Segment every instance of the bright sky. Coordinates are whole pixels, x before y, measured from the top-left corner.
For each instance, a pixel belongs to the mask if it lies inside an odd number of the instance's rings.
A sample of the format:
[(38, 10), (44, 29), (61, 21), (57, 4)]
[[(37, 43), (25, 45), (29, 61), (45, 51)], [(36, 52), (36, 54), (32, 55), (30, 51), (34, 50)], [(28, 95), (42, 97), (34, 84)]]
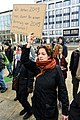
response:
[(30, 4), (34, 3), (34, 0), (1, 0), (0, 7), (0, 12), (4, 12), (5, 11), (14, 9), (13, 8), (13, 4)]

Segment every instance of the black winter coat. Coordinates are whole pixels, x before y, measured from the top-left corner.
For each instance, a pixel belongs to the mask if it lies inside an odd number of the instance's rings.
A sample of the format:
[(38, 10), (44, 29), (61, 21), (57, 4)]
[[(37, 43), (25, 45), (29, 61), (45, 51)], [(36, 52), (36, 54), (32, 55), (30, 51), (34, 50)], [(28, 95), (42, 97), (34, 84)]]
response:
[(80, 91), (76, 96), (72, 102), (70, 106), (69, 119), (70, 120), (80, 120)]
[(10, 46), (6, 51), (5, 49), (5, 53), (10, 63), (12, 63), (13, 59), (13, 50)]
[[(58, 115), (57, 100), (57, 87), (59, 91), (59, 95), (61, 99), (62, 105), (62, 114), (67, 115), (68, 115), (68, 99), (66, 87), (64, 83), (64, 82), (61, 70), (60, 69), (59, 66), (51, 70), (48, 70), (43, 74), (36, 79), (34, 94), (32, 99), (33, 101), (33, 111), (36, 118), (40, 118), (42, 120), (58, 120)], [(60, 70), (60, 73), (59, 72), (58, 70)]]
[(32, 90), (33, 88), (34, 77), (34, 73), (26, 67), (25, 66), (23, 63), (24, 63), (23, 58), (22, 60), (23, 56), (24, 55), (25, 55), (24, 51), (25, 53), (25, 46), (22, 47), (22, 52), (21, 59), (19, 63), (18, 65), (17, 63), (17, 66), (15, 70), (14, 71), (14, 78), (20, 73), (18, 81), (17, 90), (17, 95), (18, 99), (22, 99), (20, 98), (20, 94), (21, 96), (24, 95), (26, 97), (27, 94), (25, 94), (29, 92), (28, 89), (28, 88)]
[(72, 76), (76, 77), (74, 76), (76, 76), (76, 72), (78, 67), (79, 58), (80, 52), (79, 50), (76, 50), (72, 52), (71, 56), (69, 69), (70, 69)]
[[(38, 77), (36, 78), (35, 87), (32, 100), (32, 104), (34, 116), (40, 120), (58, 120), (58, 116), (57, 99), (57, 88), (58, 88), (60, 96), (61, 96), (62, 108), (62, 114), (67, 115), (68, 115), (68, 106), (69, 104), (67, 91), (66, 86), (64, 82), (64, 78), (62, 74), (61, 70), (59, 66), (58, 67), (56, 66), (55, 68), (51, 70), (52, 69), (47, 70), (47, 71)], [(24, 65), (28, 68), (33, 71), (34, 75), (37, 75), (38, 73), (39, 72), (35, 62), (34, 62), (30, 60), (29, 59), (29, 54), (30, 50), (31, 49), (27, 48), (25, 50), (25, 56), (24, 54), (22, 60)]]

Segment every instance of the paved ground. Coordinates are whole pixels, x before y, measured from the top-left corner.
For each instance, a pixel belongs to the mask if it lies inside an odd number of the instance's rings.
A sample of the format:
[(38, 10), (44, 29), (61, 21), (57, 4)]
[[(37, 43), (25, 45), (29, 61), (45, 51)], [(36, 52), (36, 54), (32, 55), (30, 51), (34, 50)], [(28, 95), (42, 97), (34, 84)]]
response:
[[(8, 88), (8, 90), (4, 93), (0, 93), (0, 120), (23, 120), (23, 116), (19, 116), (19, 113), (22, 109), (22, 107), (17, 100), (16, 102), (14, 101), (15, 95), (15, 91), (12, 91), (11, 88), (11, 82), (9, 82), (8, 84), (7, 82)], [(68, 91), (69, 97), (70, 103), (72, 99), (72, 91), (71, 76), (70, 71), (68, 71), (68, 78), (66, 79), (66, 83)], [(68, 63), (70, 60), (70, 56), (72, 51), (70, 49), (67, 59)], [(34, 116), (33, 116), (31, 117), (29, 117), (31, 118), (27, 120), (35, 120)], [(5, 75), (9, 74), (7, 73), (9, 72), (5, 71)], [(31, 94), (29, 97), (29, 102), (30, 100)], [(60, 120), (61, 120), (61, 115), (59, 119)], [(61, 111), (60, 112), (61, 114)]]

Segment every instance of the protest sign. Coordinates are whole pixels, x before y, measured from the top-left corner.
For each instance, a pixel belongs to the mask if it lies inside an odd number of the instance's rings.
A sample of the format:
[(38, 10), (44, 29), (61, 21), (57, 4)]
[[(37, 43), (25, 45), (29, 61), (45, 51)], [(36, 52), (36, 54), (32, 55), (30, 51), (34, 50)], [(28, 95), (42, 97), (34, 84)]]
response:
[(33, 32), (35, 36), (41, 38), (44, 24), (44, 21), (46, 9), (46, 4), (14, 4), (13, 6), (12, 19), (11, 28), (11, 32), (14, 33), (18, 34), (27, 35), (31, 33), (32, 32)]

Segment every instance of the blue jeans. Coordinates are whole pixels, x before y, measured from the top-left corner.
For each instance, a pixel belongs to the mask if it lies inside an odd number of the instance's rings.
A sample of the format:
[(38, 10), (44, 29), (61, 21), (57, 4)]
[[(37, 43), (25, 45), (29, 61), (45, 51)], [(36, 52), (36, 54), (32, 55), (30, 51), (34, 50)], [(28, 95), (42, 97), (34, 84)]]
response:
[(7, 86), (4, 79), (4, 68), (0, 73), (0, 84), (2, 89), (6, 89), (7, 87)]
[(7, 66), (8, 71), (10, 75), (12, 75), (12, 71), (13, 73), (12, 68), (12, 63), (9, 63)]

